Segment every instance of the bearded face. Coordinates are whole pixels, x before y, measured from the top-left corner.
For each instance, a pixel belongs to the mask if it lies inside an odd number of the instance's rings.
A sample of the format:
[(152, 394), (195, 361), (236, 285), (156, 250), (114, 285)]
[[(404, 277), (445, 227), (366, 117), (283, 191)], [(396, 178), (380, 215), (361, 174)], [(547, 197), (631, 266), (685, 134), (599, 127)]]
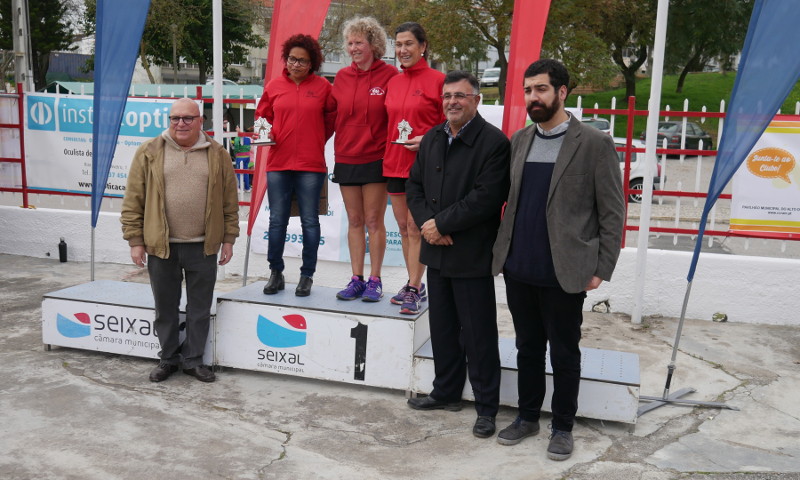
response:
[(555, 96), (549, 104), (542, 100), (534, 100), (527, 103), (527, 111), (531, 120), (536, 123), (543, 123), (549, 121), (561, 108), (562, 103), (559, 97)]

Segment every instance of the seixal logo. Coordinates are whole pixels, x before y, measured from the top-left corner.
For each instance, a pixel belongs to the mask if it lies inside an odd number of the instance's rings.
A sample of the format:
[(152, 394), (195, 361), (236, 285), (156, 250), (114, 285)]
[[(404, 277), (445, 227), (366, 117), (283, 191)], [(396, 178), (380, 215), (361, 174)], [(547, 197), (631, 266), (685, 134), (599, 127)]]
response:
[(259, 339), (264, 345), (276, 348), (285, 348), (301, 346), (306, 344), (306, 321), (304, 317), (296, 314), (286, 315), (282, 317), (285, 322), (274, 322), (261, 315), (258, 316), (257, 327), (257, 335)]
[(74, 319), (69, 318), (63, 315), (57, 313), (57, 329), (60, 334), (68, 338), (76, 338), (89, 336), (91, 332), (90, 321), (90, 316), (86, 313), (76, 313), (73, 315)]
[(34, 130), (44, 130), (53, 131), (56, 129), (55, 98), (51, 97), (46, 97), (30, 96), (28, 99), (29, 104), (28, 111), (28, 128)]

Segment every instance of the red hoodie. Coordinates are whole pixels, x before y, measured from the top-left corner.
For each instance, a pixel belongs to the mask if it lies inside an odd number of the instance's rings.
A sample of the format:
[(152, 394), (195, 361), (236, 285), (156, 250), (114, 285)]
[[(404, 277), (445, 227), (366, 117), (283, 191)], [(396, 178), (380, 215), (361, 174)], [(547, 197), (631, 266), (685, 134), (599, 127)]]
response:
[(397, 140), (399, 134), (397, 125), (404, 119), (413, 127), (409, 139), (424, 134), (432, 127), (445, 122), (441, 97), (445, 74), (430, 68), (425, 58), (422, 58), (410, 68), (403, 67), (403, 74), (393, 77), (388, 83), (388, 92), (385, 103), (388, 115), (388, 133), (382, 173), (387, 177), (408, 178), (410, 169), (417, 154), (400, 145), (390, 143)]
[(272, 146), (267, 161), (266, 171), (282, 171), (287, 170), (317, 172), (327, 172), (324, 151), (325, 143), (332, 134), (336, 113), (330, 97), (331, 85), (326, 79), (312, 73), (298, 85), (288, 77), (288, 71), (284, 69), (283, 74), (269, 82), (265, 87), (255, 113), (256, 118), (264, 117), (272, 126), (271, 135), (276, 144)]
[(385, 148), (387, 123), (388, 117), (384, 103), (389, 80), (399, 74), (398, 70), (377, 58), (367, 71), (360, 70), (355, 63), (340, 70), (336, 75), (332, 92), (332, 96), (337, 108), (334, 143), (336, 162), (346, 164), (366, 164), (383, 158)]

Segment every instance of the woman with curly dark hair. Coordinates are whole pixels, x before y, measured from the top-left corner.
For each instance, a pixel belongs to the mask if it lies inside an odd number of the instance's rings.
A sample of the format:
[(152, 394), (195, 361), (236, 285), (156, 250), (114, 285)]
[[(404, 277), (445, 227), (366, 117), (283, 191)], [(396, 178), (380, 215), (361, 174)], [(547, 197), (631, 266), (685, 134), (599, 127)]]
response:
[(282, 46), (282, 58), (286, 66), (281, 75), (267, 83), (256, 110), (256, 118), (265, 118), (272, 126), (271, 132), (275, 145), (271, 147), (267, 162), (267, 195), (270, 211), (268, 234), (268, 260), (271, 273), (264, 290), (264, 294), (274, 294), (285, 287), (283, 272), (285, 266), (283, 256), (292, 196), (297, 198), (302, 230), (302, 263), (298, 285), (295, 291), (296, 296), (308, 296), (312, 286), (321, 234), (318, 213), (320, 194), (327, 175), (324, 148), (326, 141), (332, 135), (335, 111), (330, 101), (331, 85), (327, 80), (314, 74), (319, 69), (323, 58), (318, 42), (311, 36), (298, 34), (289, 38)]

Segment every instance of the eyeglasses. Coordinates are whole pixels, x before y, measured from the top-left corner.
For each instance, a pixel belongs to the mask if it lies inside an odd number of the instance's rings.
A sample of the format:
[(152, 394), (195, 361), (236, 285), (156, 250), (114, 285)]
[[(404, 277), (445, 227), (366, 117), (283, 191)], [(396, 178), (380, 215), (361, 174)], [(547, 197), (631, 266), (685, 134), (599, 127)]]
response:
[(310, 65), (310, 61), (309, 59), (301, 58), (297, 58), (292, 56), (288, 56), (287, 60), (287, 64), (291, 65), (298, 64), (303, 67)]
[(169, 117), (171, 124), (175, 125), (181, 122), (181, 121), (186, 125), (191, 125), (196, 118), (199, 118), (199, 116), (171, 116)]
[(473, 94), (475, 93), (470, 94), (459, 92), (454, 93), (446, 93), (440, 96), (442, 100), (446, 101), (455, 100), (463, 100), (468, 97), (477, 96), (481, 94)]

